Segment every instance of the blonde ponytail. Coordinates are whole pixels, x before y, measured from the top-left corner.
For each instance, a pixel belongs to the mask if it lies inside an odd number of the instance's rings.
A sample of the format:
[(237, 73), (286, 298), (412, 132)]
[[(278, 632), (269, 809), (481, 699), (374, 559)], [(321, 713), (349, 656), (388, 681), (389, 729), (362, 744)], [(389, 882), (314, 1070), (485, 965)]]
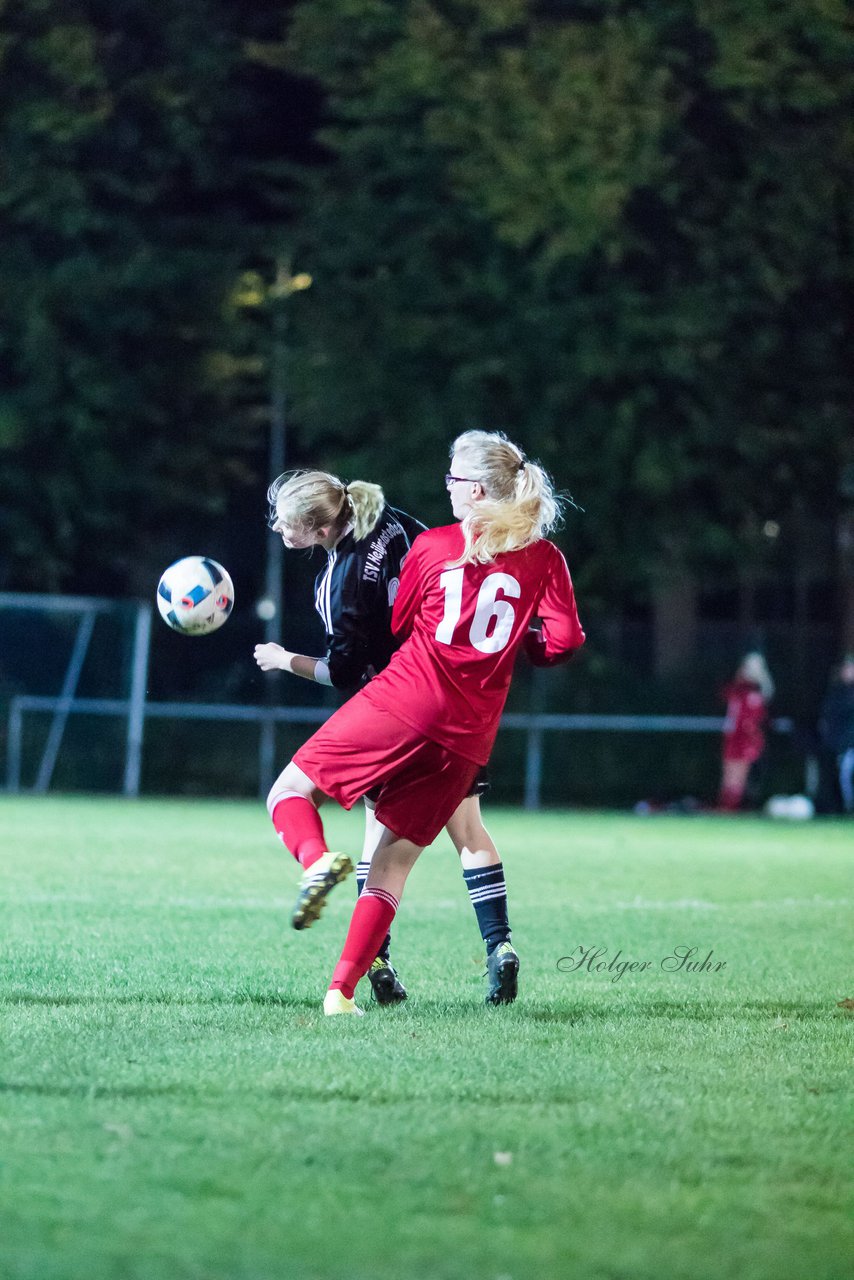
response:
[(524, 547), (547, 535), (557, 523), (560, 513), (560, 501), (546, 472), (536, 463), (526, 460), (521, 450), (500, 432), (469, 431), (458, 437), (451, 449), (451, 457), (458, 456), (464, 461), (465, 474), (482, 485), (487, 495), (474, 504), (461, 523), (465, 542), (463, 554), (454, 564), (489, 563), (499, 554)]
[(383, 490), (376, 484), (363, 481), (352, 481), (346, 487), (351, 512), (354, 523), (354, 538), (358, 541), (371, 532), (379, 520), (385, 501)]
[(277, 521), (303, 534), (313, 535), (321, 528), (328, 527), (340, 532), (352, 521), (356, 540), (365, 537), (377, 524), (385, 502), (383, 491), (378, 485), (356, 480), (348, 485), (332, 474), (317, 470), (285, 472), (270, 485), (267, 496), (270, 507), (270, 524), (275, 525)]

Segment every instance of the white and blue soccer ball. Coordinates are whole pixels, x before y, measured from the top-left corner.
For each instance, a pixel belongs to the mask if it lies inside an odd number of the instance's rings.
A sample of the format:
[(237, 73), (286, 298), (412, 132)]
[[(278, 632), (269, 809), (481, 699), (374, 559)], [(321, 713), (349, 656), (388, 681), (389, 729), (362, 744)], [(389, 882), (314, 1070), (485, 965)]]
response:
[(206, 635), (220, 628), (229, 617), (234, 604), (234, 590), (231, 578), (221, 564), (209, 557), (201, 556), (188, 556), (173, 563), (162, 573), (157, 590), (157, 605), (162, 618), (173, 630), (186, 635)]

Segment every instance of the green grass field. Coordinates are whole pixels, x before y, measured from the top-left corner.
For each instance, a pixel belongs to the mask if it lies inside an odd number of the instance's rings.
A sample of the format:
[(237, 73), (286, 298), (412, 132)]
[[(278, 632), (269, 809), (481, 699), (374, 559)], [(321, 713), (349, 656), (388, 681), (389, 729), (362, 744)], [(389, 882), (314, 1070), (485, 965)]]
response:
[[(444, 839), (422, 857), (411, 879), (396, 928), (395, 958), (411, 997), (401, 1008), (368, 1007), (364, 1019), (323, 1019), (318, 1007), (342, 941), (355, 890), (342, 885), (317, 926), (301, 936), (286, 925), (297, 877), (258, 804), (0, 799), (3, 874), (0, 1000), (0, 1276), (5, 1280), (273, 1280), (285, 1278), (526, 1280), (532, 1276), (592, 1280), (844, 1280), (854, 1255), (851, 1109), (852, 1015), (836, 1003), (854, 995), (851, 955), (852, 828), (840, 822), (787, 826), (756, 820), (491, 811), (488, 820), (506, 859), (516, 944), (523, 959), (518, 1003), (485, 1009), (481, 943), (454, 853)], [(642, 971), (569, 969), (578, 948), (605, 948), (604, 961), (650, 962)], [(332, 844), (359, 851), (360, 816), (329, 811)], [(726, 968), (667, 972), (660, 965), (679, 946)]]

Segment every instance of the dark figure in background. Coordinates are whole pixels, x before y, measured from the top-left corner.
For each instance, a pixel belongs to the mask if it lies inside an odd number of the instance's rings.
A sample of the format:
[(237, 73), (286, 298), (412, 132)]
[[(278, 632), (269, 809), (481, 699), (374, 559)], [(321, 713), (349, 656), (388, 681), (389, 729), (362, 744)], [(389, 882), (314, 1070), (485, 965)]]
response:
[(830, 684), (822, 705), (819, 723), (819, 734), (822, 746), (834, 758), (840, 797), (843, 811), (847, 814), (854, 813), (854, 654), (848, 654), (841, 662)]

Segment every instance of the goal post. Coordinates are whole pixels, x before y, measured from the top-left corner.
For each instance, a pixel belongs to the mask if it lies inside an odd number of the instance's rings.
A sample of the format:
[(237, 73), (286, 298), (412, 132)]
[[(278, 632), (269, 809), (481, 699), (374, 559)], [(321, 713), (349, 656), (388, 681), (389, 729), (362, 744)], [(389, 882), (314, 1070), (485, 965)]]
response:
[[(94, 715), (109, 707), (107, 714), (120, 714), (125, 721), (122, 791), (127, 795), (139, 795), (152, 612), (150, 604), (96, 597), (33, 593), (0, 593), (0, 699), (7, 704), (6, 790), (21, 791), (24, 771), (23, 715), (25, 711), (49, 711), (50, 719), (32, 786), (23, 788), (42, 795), (50, 789), (70, 715), (88, 705)], [(106, 650), (117, 659), (110, 663), (91, 663), (93, 640), (108, 619), (121, 624), (103, 639)], [(104, 670), (116, 671), (125, 688), (104, 684)], [(84, 673), (93, 678), (91, 699), (81, 693)]]

